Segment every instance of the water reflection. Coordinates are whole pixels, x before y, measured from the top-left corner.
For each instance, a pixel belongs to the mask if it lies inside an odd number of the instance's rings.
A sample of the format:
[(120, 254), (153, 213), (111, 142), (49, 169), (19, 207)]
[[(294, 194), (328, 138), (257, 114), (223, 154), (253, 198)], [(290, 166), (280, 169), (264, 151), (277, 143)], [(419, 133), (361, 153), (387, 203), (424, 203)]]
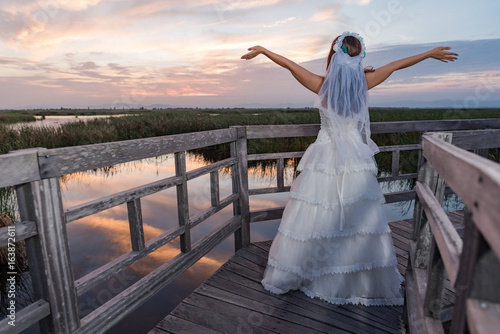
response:
[[(131, 250), (131, 244), (126, 204), (71, 222), (67, 227), (71, 258), (76, 279), (80, 278), (107, 263)], [(175, 164), (173, 154), (160, 157), (117, 165), (113, 167), (69, 175), (62, 180), (63, 202), (65, 207), (70, 207), (99, 198), (175, 175)], [(233, 238), (229, 238), (182, 275), (145, 305), (137, 310), (132, 317), (141, 321), (131, 322), (127, 319), (114, 328), (110, 333), (132, 332), (130, 326), (134, 328), (133, 332), (147, 332), (196, 287), (203, 282), (229, 258), (234, 252)], [(164, 246), (80, 297), (79, 302), (80, 314), (84, 316), (179, 253), (179, 244), (177, 240)], [(144, 226), (145, 240), (150, 240), (178, 224), (177, 211), (177, 201), (175, 188), (171, 188), (141, 199)], [(210, 175), (205, 176), (188, 181), (188, 196), (190, 216), (195, 215), (211, 206), (210, 189)], [(192, 230), (193, 243), (201, 239), (232, 216), (232, 207), (227, 207)], [(252, 188), (274, 186), (276, 171), (270, 166), (257, 166), (249, 169), (249, 182)], [(288, 198), (288, 194), (257, 195), (250, 202), (252, 210), (283, 206)], [(253, 241), (272, 239), (276, 232), (278, 221), (268, 224), (254, 224), (252, 237)], [(219, 172), (219, 183), (221, 199), (232, 193), (231, 169), (228, 168)], [(206, 162), (198, 155), (187, 153), (186, 164), (188, 171), (205, 166)], [(288, 164), (285, 173), (286, 183), (290, 184), (293, 178), (293, 164)], [(148, 323), (144, 322), (145, 317), (152, 320)]]
[[(131, 251), (131, 244), (127, 208), (124, 204), (72, 222), (67, 225), (71, 259), (74, 270), (75, 279), (79, 279), (116, 258)], [(67, 208), (175, 175), (175, 165), (173, 154), (137, 161), (101, 169), (68, 175), (61, 179), (63, 204)], [(146, 333), (191, 292), (221, 266), (234, 252), (233, 237), (223, 242), (196, 264), (114, 328), (108, 333)], [(86, 315), (179, 253), (179, 243), (176, 239), (79, 297), (78, 304), (81, 316)], [(177, 201), (175, 187), (145, 197), (141, 199), (145, 239), (147, 241), (178, 225), (177, 210)], [(210, 175), (205, 176), (188, 181), (188, 195), (190, 216), (195, 215), (211, 206), (210, 189)], [(276, 185), (276, 166), (271, 164), (260, 164), (249, 168), (249, 188), (262, 188)], [(198, 241), (232, 216), (232, 207), (227, 207), (192, 230), (193, 243)], [(284, 206), (288, 199), (288, 193), (250, 196), (250, 210), (256, 210)], [(279, 225), (277, 221), (252, 224), (252, 242), (273, 239)], [(405, 204), (384, 205), (390, 221), (408, 218), (413, 214), (413, 201)], [(221, 200), (232, 193), (231, 168), (219, 171)], [(380, 184), (385, 192), (401, 191), (411, 189), (412, 185), (406, 180)], [(188, 153), (186, 157), (187, 170), (194, 170), (207, 164), (200, 155)], [(297, 160), (288, 160), (285, 167), (285, 185), (290, 185), (296, 175)], [(31, 328), (25, 333), (36, 333), (37, 329)]]
[(84, 122), (90, 120), (101, 118), (120, 117), (124, 116), (128, 116), (131, 114), (118, 114), (114, 115), (82, 115), (84, 116), (76, 115), (71, 115), (65, 116), (61, 115), (53, 116), (34, 116), (37, 120), (33, 122), (20, 122), (8, 125), (15, 129), (18, 129), (25, 126), (33, 127), (37, 128), (42, 127), (58, 127), (64, 124), (81, 121)]

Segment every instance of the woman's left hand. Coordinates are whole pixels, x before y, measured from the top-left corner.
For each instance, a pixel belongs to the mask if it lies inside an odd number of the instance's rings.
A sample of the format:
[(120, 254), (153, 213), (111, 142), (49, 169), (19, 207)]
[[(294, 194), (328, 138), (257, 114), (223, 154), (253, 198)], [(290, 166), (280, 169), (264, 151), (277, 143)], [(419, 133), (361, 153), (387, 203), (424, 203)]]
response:
[(253, 58), (260, 54), (263, 54), (266, 50), (266, 49), (260, 46), (255, 46), (248, 49), (250, 52), (247, 53), (240, 57), (243, 59), (248, 60)]
[(456, 60), (458, 56), (458, 54), (450, 51), (447, 51), (451, 49), (450, 47), (444, 47), (440, 46), (433, 49), (429, 51), (429, 57), (446, 63), (450, 61), (452, 62)]

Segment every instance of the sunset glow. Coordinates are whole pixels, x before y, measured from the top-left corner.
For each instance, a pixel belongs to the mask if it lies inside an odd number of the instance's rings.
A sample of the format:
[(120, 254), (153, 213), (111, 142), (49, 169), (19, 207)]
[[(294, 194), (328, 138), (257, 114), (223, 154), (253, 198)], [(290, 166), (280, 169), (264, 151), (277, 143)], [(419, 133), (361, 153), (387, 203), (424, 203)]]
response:
[[(272, 106), (312, 106), (314, 95), (301, 87), (286, 71), (273, 65), (263, 57), (249, 62), (238, 59), (248, 47), (259, 44), (288, 57), (316, 73), (324, 73), (325, 58), (332, 39), (345, 30), (357, 31), (364, 36), (368, 48), (367, 65), (371, 54), (381, 61), (378, 66), (403, 56), (413, 55), (400, 50), (422, 52), (438, 44), (451, 45), (460, 53), (460, 60), (453, 64), (433, 64), (431, 59), (419, 65), (419, 78), (412, 77), (410, 70), (390, 84), (374, 89), (372, 102), (381, 104), (385, 101), (408, 100), (433, 100), (434, 96), (426, 99), (424, 92), (439, 93), (441, 99), (455, 99), (466, 94), (472, 94), (481, 82), (468, 80), (492, 73), (493, 77), (487, 88), (492, 92), (486, 101), (500, 100), (498, 73), (491, 70), (498, 67), (498, 57), (490, 57), (500, 49), (500, 31), (495, 15), (500, 9), (500, 3), (492, 0), (482, 0), (473, 5), (466, 1), (412, 2), (393, 0), (386, 2), (369, 0), (325, 1), (236, 0), (232, 1), (92, 0), (4, 0), (0, 5), (0, 108), (37, 107), (132, 107), (153, 105), (199, 107)], [(488, 41), (487, 50), (480, 51), (483, 39)], [(442, 73), (434, 77), (436, 65)]]

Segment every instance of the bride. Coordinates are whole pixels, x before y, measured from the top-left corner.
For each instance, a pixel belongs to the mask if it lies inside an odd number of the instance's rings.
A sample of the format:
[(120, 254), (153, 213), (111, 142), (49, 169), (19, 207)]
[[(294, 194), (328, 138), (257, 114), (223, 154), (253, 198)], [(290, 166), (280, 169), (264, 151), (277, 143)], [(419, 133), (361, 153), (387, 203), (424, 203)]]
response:
[(319, 111), (321, 119), (321, 127), (316, 140), (305, 152), (297, 168), (301, 173), (293, 183), (278, 231), (270, 249), (268, 263), (262, 282), (264, 288), (273, 293), (280, 294), (299, 289), (312, 298), (316, 297), (334, 304), (391, 305), (403, 305), (400, 285), (403, 279), (397, 268), (397, 262), (387, 218), (381, 205), (385, 200), (376, 178), (377, 168), (373, 157), (378, 151), (377, 145), (370, 139), (370, 126), (367, 99), (367, 91), (385, 81), (394, 71), (414, 65), (428, 58), (436, 59), (445, 62), (456, 60), (458, 54), (448, 51), (450, 47), (437, 47), (429, 51), (393, 62), (376, 69), (363, 69), (361, 62), (366, 54), (363, 39), (356, 33), (345, 32), (333, 41), (327, 61), (327, 68), (325, 76), (316, 75), (286, 58), (259, 46), (252, 47), (240, 58), (248, 60), (262, 54), (289, 71), (304, 86), (318, 95), (315, 104)]

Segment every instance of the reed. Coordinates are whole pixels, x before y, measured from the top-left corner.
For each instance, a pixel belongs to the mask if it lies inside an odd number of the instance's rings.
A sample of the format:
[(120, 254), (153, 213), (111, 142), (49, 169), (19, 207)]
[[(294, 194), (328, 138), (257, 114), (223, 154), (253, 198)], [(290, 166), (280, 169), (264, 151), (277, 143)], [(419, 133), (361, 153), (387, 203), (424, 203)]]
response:
[(14, 111), (12, 112), (0, 112), (0, 123), (6, 124), (10, 124), (22, 122), (29, 122), (36, 121), (35, 117), (27, 112), (25, 111)]
[[(11, 276), (6, 274), (9, 272), (16, 272), (16, 291), (19, 291), (19, 294), (24, 296), (22, 300), (29, 300), (31, 287), (30, 289), (26, 283), (26, 279), (23, 278), (22, 273), (28, 271), (28, 264), (26, 254), (24, 241), (15, 242), (15, 254), (14, 269), (10, 265), (8, 255), (8, 246), (0, 247), (0, 314), (6, 314), (9, 298), (8, 299), (7, 278)], [(8, 187), (4, 188), (0, 188), (0, 227), (11, 226), (18, 222), (17, 211), (15, 192), (13, 187)]]
[[(225, 128), (235, 125), (319, 124), (319, 115), (316, 109), (306, 108), (304, 109), (180, 109), (148, 111), (137, 111), (129, 116), (68, 123), (56, 128), (37, 128), (26, 126), (16, 129), (0, 124), (0, 153), (6, 153), (13, 150), (34, 147), (50, 148), (81, 145), (106, 142), (211, 130)], [(427, 120), (477, 118), (500, 118), (500, 109), (464, 110), (430, 109), (371, 109), (371, 122), (393, 121)], [(249, 142), (249, 154), (256, 153), (294, 151), (302, 151), (313, 142), (315, 138), (286, 138), (277, 140), (271, 139), (253, 140)], [(380, 146), (412, 144), (419, 142), (419, 133), (374, 134), (374, 139)], [(196, 151), (209, 161), (217, 160), (228, 155), (229, 149), (226, 145)], [(416, 170), (417, 152), (403, 152), (404, 157), (402, 166), (403, 172)], [(376, 156), (380, 169), (389, 170), (391, 157), (387, 154), (380, 154)], [(498, 150), (491, 150), (492, 157), (498, 159)]]

